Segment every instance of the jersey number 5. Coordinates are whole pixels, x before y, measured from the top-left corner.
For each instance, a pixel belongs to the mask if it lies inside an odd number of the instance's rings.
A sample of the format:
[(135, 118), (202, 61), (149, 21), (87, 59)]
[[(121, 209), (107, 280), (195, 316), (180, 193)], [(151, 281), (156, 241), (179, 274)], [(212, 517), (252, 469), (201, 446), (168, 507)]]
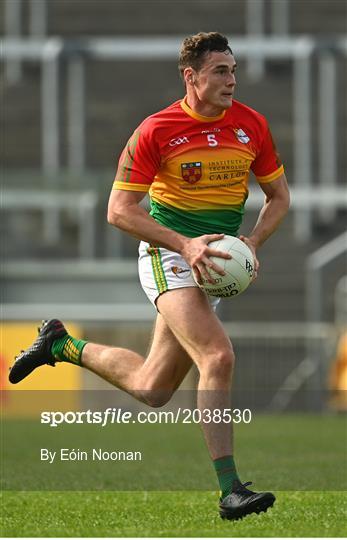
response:
[(216, 140), (216, 136), (213, 134), (208, 134), (207, 136), (208, 144), (210, 147), (214, 147), (218, 145), (218, 141)]

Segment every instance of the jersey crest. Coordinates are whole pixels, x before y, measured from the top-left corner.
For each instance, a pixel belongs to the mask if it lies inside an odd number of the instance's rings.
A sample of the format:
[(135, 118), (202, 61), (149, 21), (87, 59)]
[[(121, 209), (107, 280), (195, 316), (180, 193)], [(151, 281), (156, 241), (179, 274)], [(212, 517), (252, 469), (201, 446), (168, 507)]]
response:
[(248, 144), (246, 143), (250, 142), (250, 137), (243, 131), (244, 130), (240, 128), (238, 129), (234, 129), (234, 131), (238, 141), (243, 144)]
[(192, 162), (190, 163), (182, 163), (181, 166), (181, 174), (183, 179), (191, 184), (193, 184), (200, 180), (202, 175), (202, 163), (200, 162)]

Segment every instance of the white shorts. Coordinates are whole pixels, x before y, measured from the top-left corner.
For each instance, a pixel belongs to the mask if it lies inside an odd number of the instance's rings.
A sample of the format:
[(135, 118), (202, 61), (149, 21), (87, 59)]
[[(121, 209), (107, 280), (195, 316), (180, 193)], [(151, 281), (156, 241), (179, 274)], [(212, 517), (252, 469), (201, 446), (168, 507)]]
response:
[[(192, 275), (192, 270), (182, 256), (175, 252), (162, 248), (153, 247), (148, 243), (141, 241), (139, 248), (139, 260), (138, 264), (140, 281), (143, 289), (152, 304), (156, 307), (156, 299), (163, 293), (170, 290), (188, 287), (197, 287)], [(220, 298), (207, 296), (214, 310), (220, 301)]]

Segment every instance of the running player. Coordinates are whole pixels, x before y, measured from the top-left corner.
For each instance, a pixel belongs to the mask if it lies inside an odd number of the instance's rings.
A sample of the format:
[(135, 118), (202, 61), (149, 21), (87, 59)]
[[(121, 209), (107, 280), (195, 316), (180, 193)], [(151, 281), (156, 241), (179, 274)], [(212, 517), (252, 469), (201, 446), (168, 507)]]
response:
[[(288, 210), (289, 196), (286, 179), (265, 118), (254, 110), (234, 100), (236, 61), (224, 35), (214, 32), (194, 35), (185, 39), (180, 54), (179, 65), (187, 96), (167, 108), (149, 117), (135, 130), (121, 156), (112, 192), (109, 200), (108, 221), (113, 225), (140, 239), (139, 271), (141, 283), (148, 297), (158, 310), (153, 341), (147, 359), (129, 350), (77, 340), (68, 335), (61, 321), (53, 320), (44, 323), (34, 344), (18, 356), (10, 374), (10, 381), (16, 384), (41, 364), (65, 361), (83, 366), (142, 401), (155, 407), (165, 405), (195, 362), (199, 372), (197, 407), (202, 410), (229, 409), (234, 355), (232, 345), (214, 311), (217, 300), (211, 300), (196, 286), (191, 272), (212, 282), (210, 270), (223, 274), (222, 269), (210, 260), (211, 255), (228, 259), (228, 254), (210, 249), (209, 242), (222, 238), (224, 234), (237, 235), (247, 198), (249, 172), (253, 171), (266, 197), (256, 224), (248, 237), (240, 237), (254, 253), (256, 273), (259, 266), (255, 252), (276, 229)], [(216, 471), (221, 491), (220, 514), (222, 518), (237, 519), (254, 512), (258, 513), (273, 505), (275, 498), (272, 493), (255, 493), (242, 484), (238, 476), (233, 455), (232, 423), (202, 423), (208, 449)], [(139, 204), (148, 191), (151, 202), (150, 216)]]

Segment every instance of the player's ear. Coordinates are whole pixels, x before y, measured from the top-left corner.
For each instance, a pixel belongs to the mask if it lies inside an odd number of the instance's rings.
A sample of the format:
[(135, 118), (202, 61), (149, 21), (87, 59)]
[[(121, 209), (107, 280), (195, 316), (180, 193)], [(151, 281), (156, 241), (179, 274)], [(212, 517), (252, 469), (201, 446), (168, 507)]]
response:
[(189, 67), (184, 70), (184, 79), (187, 86), (189, 85), (193, 85), (194, 83), (194, 76), (193, 69), (190, 67)]

